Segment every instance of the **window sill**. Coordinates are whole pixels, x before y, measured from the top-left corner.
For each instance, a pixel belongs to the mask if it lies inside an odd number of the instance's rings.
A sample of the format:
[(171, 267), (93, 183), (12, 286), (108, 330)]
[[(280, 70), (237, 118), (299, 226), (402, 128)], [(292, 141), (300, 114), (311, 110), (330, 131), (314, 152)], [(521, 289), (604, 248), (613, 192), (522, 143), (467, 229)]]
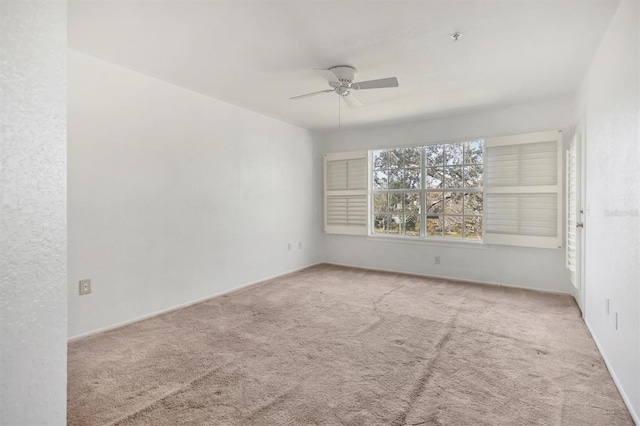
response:
[(470, 249), (487, 249), (488, 245), (481, 241), (476, 242), (470, 241), (460, 241), (440, 239), (421, 239), (409, 237), (396, 236), (392, 237), (387, 236), (367, 235), (367, 240), (386, 243), (395, 243), (424, 245), (428, 245), (442, 247), (446, 247)]

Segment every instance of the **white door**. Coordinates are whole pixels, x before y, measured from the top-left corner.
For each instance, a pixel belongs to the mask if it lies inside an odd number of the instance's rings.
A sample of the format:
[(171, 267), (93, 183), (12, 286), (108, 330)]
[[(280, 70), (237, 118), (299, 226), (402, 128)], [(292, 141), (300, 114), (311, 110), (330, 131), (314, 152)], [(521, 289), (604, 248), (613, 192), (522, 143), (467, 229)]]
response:
[(583, 186), (582, 137), (580, 133), (576, 133), (571, 141), (566, 160), (567, 201), (566, 244), (566, 265), (570, 272), (570, 278), (572, 286), (571, 291), (584, 316), (584, 278), (583, 259), (585, 239), (584, 228), (585, 213), (583, 204), (584, 196)]

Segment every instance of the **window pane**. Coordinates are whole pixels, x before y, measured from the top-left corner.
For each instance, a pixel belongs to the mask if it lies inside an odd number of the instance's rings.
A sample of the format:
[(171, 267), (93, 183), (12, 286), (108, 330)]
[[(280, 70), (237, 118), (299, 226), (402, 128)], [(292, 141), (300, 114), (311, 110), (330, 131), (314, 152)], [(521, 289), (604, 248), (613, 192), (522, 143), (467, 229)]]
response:
[(478, 216), (472, 217), (465, 217), (464, 222), (465, 220), (465, 233), (464, 238), (468, 239), (481, 240), (482, 238), (482, 217)]
[(374, 194), (374, 212), (378, 213), (379, 212), (384, 212), (388, 211), (388, 194), (384, 193), (385, 194)]
[(470, 141), (465, 143), (464, 162), (466, 164), (483, 164), (483, 141), (478, 140), (476, 141)]
[(388, 169), (389, 165), (388, 158), (389, 158), (387, 150), (376, 150), (374, 151), (373, 152), (373, 168), (376, 169)]
[(404, 196), (404, 211), (408, 213), (418, 214), (420, 211), (420, 193), (405, 193)]
[(404, 158), (404, 165), (405, 169), (413, 169), (421, 167), (421, 147), (410, 147), (405, 149)]
[(390, 218), (388, 215), (384, 214), (375, 214), (374, 216), (373, 214), (374, 228), (374, 233), (387, 233), (388, 231), (388, 227)]
[(404, 170), (400, 169), (393, 169), (392, 167), (389, 171), (388, 179), (389, 177), (388, 188), (391, 189), (404, 189)]
[(482, 187), (482, 183), (483, 167), (482, 165), (475, 165), (471, 166), (464, 166), (464, 183), (465, 187), (470, 188), (477, 188)]
[(407, 189), (420, 189), (421, 179), (421, 171), (418, 169), (410, 169), (404, 171), (405, 187)]
[(454, 214), (463, 215), (463, 193), (457, 192), (450, 192), (444, 194), (444, 208), (445, 214)]
[(426, 201), (426, 207), (427, 219), (433, 214), (437, 215), (443, 212), (443, 193), (437, 192), (428, 192), (426, 195), (427, 200)]
[(483, 198), (481, 193), (464, 193), (464, 215), (483, 215)]
[(402, 215), (392, 215), (390, 218), (389, 227), (389, 231), (387, 231), (391, 234), (400, 234), (401, 230)]
[(463, 188), (463, 167), (457, 166), (459, 167), (446, 167), (445, 169), (444, 184), (445, 188)]
[(443, 227), (442, 216), (434, 215), (428, 215), (426, 222), (426, 235), (429, 237), (443, 237)]
[(388, 161), (390, 169), (391, 168), (402, 168), (404, 164), (403, 157), (404, 159), (404, 151), (406, 151), (402, 148), (398, 148), (400, 149), (393, 149), (388, 151), (389, 153), (389, 157)]
[(426, 188), (432, 188), (434, 189), (442, 187), (444, 170), (441, 166), (437, 168), (428, 168), (426, 178)]
[(463, 230), (462, 228), (463, 224), (461, 216), (445, 216), (444, 221), (444, 234), (445, 238), (462, 238)]
[(443, 145), (430, 145), (425, 147), (425, 162), (427, 166), (431, 166), (442, 165), (444, 164), (444, 149)]
[(416, 237), (420, 235), (420, 217), (417, 215), (406, 215), (405, 218), (404, 231), (405, 229), (405, 235), (410, 236), (416, 236)]
[(386, 171), (382, 170), (374, 170), (373, 175), (373, 184), (374, 190), (383, 190), (388, 188), (388, 175)]
[(391, 193), (393, 194), (389, 194), (389, 211), (394, 212), (402, 212), (404, 211), (403, 202), (404, 194), (400, 193)]
[(445, 145), (446, 151), (446, 165), (461, 165), (463, 162), (463, 151), (464, 143), (454, 143)]

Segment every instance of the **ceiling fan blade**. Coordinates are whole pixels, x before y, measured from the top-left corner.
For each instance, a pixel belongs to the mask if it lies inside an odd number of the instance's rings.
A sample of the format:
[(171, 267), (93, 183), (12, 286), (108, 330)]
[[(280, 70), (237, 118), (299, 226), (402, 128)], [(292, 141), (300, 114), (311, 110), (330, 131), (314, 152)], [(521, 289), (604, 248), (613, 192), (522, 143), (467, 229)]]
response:
[(332, 71), (323, 69), (315, 69), (314, 67), (314, 71), (323, 76), (328, 82), (340, 84), (340, 81)]
[(358, 107), (363, 105), (359, 98), (357, 98), (353, 92), (349, 92), (349, 94), (341, 96), (345, 103), (351, 108)]
[(319, 91), (297, 96), (291, 98), (289, 99), (293, 100), (301, 99), (317, 95), (319, 94), (328, 93), (334, 92), (334, 89), (326, 89), (328, 90)]
[(352, 84), (352, 89), (358, 90), (367, 89), (382, 88), (397, 87), (399, 86), (398, 81), (396, 77), (389, 77), (391, 78), (386, 78), (374, 80), (365, 81)]

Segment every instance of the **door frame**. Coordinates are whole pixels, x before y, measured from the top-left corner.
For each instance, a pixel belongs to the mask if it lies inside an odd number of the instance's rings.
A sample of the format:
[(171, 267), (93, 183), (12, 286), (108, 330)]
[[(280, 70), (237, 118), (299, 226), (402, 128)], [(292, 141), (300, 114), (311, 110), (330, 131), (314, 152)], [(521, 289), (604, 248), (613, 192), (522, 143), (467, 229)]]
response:
[(577, 287), (571, 284), (571, 293), (579, 307), (584, 318), (586, 314), (586, 294), (585, 259), (587, 228), (586, 217), (587, 219), (586, 202), (586, 135), (585, 116), (578, 121), (572, 140), (575, 138), (576, 144), (576, 224), (582, 224), (582, 226), (576, 228), (576, 276), (575, 278), (578, 283)]

